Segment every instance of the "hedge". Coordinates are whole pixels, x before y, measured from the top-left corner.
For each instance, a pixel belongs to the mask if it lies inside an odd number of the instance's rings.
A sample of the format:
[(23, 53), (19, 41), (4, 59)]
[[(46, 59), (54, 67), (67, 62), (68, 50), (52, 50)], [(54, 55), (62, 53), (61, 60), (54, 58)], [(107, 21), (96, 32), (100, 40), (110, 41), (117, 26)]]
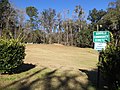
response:
[(105, 79), (107, 86), (108, 84), (108, 89), (111, 90), (120, 90), (120, 47), (118, 46), (113, 45), (115, 44), (109, 44), (106, 49), (101, 52), (100, 55), (100, 60), (98, 64), (98, 65), (100, 68), (101, 73), (103, 78)]
[(23, 60), (25, 57), (25, 45), (20, 42), (16, 39), (9, 39), (11, 40), (5, 39), (0, 39), (0, 73), (14, 73), (14, 69), (15, 69), (19, 66), (23, 64)]

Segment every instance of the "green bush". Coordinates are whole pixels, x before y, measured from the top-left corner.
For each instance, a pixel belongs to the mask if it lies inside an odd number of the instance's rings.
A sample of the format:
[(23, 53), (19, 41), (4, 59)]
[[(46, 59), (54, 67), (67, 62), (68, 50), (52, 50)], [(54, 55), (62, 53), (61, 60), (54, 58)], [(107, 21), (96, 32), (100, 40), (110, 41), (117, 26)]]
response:
[(84, 47), (82, 48), (87, 47), (91, 47), (89, 48), (93, 47), (93, 41), (92, 40), (93, 36), (92, 38), (93, 32), (93, 31), (88, 29), (86, 30), (81, 30), (78, 35), (79, 37), (77, 39), (77, 45), (80, 47)]
[(98, 64), (98, 65), (100, 68), (101, 73), (106, 82), (108, 86), (109, 90), (118, 90), (120, 86), (120, 47), (118, 46), (113, 45), (115, 44), (111, 44), (107, 46), (107, 48), (100, 53), (100, 60)]
[(20, 42), (16, 39), (9, 39), (11, 40), (4, 39), (0, 39), (0, 73), (14, 73), (14, 69), (15, 69), (23, 63), (23, 60), (25, 56), (25, 45)]

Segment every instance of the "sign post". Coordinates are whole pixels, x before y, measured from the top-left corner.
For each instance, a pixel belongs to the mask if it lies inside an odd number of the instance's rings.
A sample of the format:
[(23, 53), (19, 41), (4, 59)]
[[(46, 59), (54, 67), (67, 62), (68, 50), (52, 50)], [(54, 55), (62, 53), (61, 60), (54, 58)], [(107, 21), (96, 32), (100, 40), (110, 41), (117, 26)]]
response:
[[(110, 35), (109, 31), (95, 31), (94, 30), (93, 35), (94, 49), (98, 51), (99, 53), (99, 60), (100, 62), (101, 56), (100, 52), (102, 51), (103, 48), (104, 50), (107, 44), (105, 43), (110, 42)], [(99, 88), (99, 83), (100, 73), (100, 69), (98, 65), (97, 81), (97, 88)]]

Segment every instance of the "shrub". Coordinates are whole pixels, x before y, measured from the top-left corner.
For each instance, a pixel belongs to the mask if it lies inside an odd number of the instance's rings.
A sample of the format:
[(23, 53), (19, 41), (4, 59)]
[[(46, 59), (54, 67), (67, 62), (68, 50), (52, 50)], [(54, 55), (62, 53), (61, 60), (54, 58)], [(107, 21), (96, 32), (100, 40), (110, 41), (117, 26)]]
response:
[(23, 60), (25, 56), (25, 45), (20, 42), (16, 39), (9, 39), (11, 40), (4, 39), (0, 39), (0, 73), (14, 73), (14, 69), (15, 69), (23, 63)]
[(118, 46), (113, 45), (115, 44), (109, 44), (106, 49), (101, 52), (100, 55), (100, 60), (98, 64), (98, 65), (100, 68), (101, 73), (103, 77), (107, 83), (109, 90), (118, 90), (118, 89), (120, 86), (120, 47)]
[(80, 47), (91, 47), (89, 48), (93, 47), (93, 41), (92, 40), (93, 36), (92, 38), (93, 32), (94, 31), (87, 29), (89, 30), (81, 30), (78, 35), (79, 37), (77, 39), (77, 45)]

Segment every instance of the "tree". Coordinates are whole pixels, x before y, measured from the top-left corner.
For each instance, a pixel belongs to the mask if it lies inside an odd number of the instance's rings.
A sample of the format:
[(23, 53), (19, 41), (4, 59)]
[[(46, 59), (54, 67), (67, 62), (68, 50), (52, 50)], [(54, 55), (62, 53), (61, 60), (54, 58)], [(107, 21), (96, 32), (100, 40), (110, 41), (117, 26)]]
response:
[(30, 20), (27, 20), (30, 22), (31, 26), (31, 30), (38, 29), (38, 11), (35, 7), (31, 6), (27, 7), (26, 8), (26, 12), (29, 17), (30, 17)]
[[(80, 40), (79, 42), (80, 38), (81, 37), (83, 36), (79, 33), (84, 32), (85, 29), (85, 33), (87, 29), (88, 30), (86, 21), (84, 19), (84, 11), (80, 5), (76, 6), (74, 10), (75, 16), (74, 18), (76, 18), (72, 21), (74, 21), (73, 24), (73, 28), (72, 26), (73, 30), (73, 32), (74, 38), (73, 36), (74, 45), (76, 46), (80, 46)], [(84, 41), (83, 39), (82, 41)], [(81, 35), (81, 36), (80, 37), (80, 35)]]
[(50, 9), (45, 9), (45, 10), (41, 12), (41, 17), (40, 18), (41, 24), (44, 28), (46, 31), (46, 33), (50, 34), (48, 35), (49, 37), (49, 44), (53, 43), (52, 42), (52, 33), (55, 25), (55, 21), (56, 11), (54, 9), (48, 8)]
[(106, 11), (105, 11), (101, 9), (102, 10), (97, 10), (95, 7), (94, 9), (89, 11), (89, 15), (87, 19), (91, 21), (92, 28), (97, 30), (97, 27), (96, 27), (98, 23), (98, 21), (102, 19), (105, 14), (106, 16)]
[(120, 35), (120, 12), (119, 14), (120, 10), (120, 1), (118, 0), (115, 2), (111, 2), (109, 5), (108, 9), (107, 10), (107, 14), (103, 16), (103, 17), (99, 22), (103, 27), (101, 28), (108, 30), (113, 33), (116, 45), (115, 43), (116, 47), (119, 43)]
[(62, 40), (62, 24), (63, 20), (62, 22), (62, 17), (61, 13), (58, 13), (57, 16), (57, 22), (56, 20), (57, 24), (57, 28), (58, 32), (57, 30), (58, 34), (58, 39), (57, 37), (58, 41), (58, 44), (60, 44)]
[(78, 35), (80, 36), (77, 38), (77, 45), (81, 47), (87, 47), (92, 48), (93, 46), (93, 42), (92, 37), (93, 39), (92, 34), (93, 36), (93, 31), (88, 29), (84, 30), (81, 31), (81, 33), (80, 31)]
[(75, 12), (77, 17), (75, 17), (81, 20), (83, 19), (83, 16), (84, 12), (81, 6), (79, 5), (77, 5), (74, 10), (74, 12)]
[(78, 27), (79, 31), (79, 33), (82, 27), (81, 21), (82, 23), (84, 16), (84, 14), (83, 16), (84, 12), (81, 6), (79, 5), (75, 7), (74, 11), (76, 15), (76, 21), (80, 24), (77, 24), (79, 28)]
[(69, 32), (69, 27), (68, 29), (69, 25), (69, 24), (67, 20), (65, 21), (63, 21), (63, 26), (62, 24), (64, 31), (64, 37), (66, 40), (65, 41), (65, 45), (68, 45), (69, 43), (69, 36), (68, 38)]
[(6, 9), (7, 10), (10, 6), (10, 2), (9, 4), (8, 0), (0, 0), (0, 36), (2, 36), (2, 31), (4, 27), (5, 29), (5, 24), (4, 26), (5, 22), (3, 21), (5, 21), (3, 17), (6, 16), (4, 14)]
[(0, 35), (1, 37), (3, 32), (6, 33), (7, 36), (7, 32), (11, 31), (13, 35), (14, 33), (14, 28), (16, 27), (17, 17), (15, 9), (12, 7), (8, 0), (0, 0)]

